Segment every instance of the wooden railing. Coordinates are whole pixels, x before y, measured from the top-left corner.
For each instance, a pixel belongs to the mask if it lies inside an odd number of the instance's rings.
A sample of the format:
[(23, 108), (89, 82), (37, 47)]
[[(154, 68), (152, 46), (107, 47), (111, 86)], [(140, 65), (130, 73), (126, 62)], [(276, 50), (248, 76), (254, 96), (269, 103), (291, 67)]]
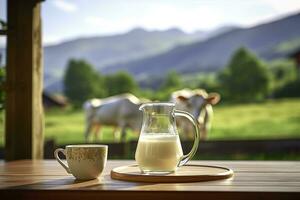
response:
[[(283, 139), (279, 140), (231, 140), (221, 141), (223, 140), (215, 141), (203, 141), (199, 146), (198, 150), (196, 154), (196, 159), (204, 155), (206, 159), (210, 156), (215, 157), (219, 159), (223, 156), (229, 158), (230, 158), (230, 155), (268, 154), (296, 154), (300, 155), (300, 139)], [(103, 144), (107, 144), (109, 147), (109, 152), (108, 159), (134, 159), (134, 155), (137, 143), (137, 141), (129, 141), (131, 142), (109, 143), (100, 143)], [(44, 147), (44, 159), (54, 159), (53, 153), (55, 149), (59, 147), (64, 148), (67, 144), (56, 144), (54, 140), (46, 140)], [(192, 141), (182, 141), (182, 147), (184, 152), (188, 152), (192, 145)], [(0, 148), (0, 159), (4, 159), (4, 147)], [(75, 144), (70, 142), (69, 144)]]
[[(204, 141), (200, 142), (199, 147), (196, 154), (196, 159), (198, 155), (217, 156), (224, 155), (226, 158), (226, 155), (247, 154), (284, 154), (282, 153), (291, 154), (300, 154), (300, 139), (283, 139), (279, 140), (234, 140)], [(133, 159), (135, 151), (137, 145), (137, 141), (129, 141), (131, 142), (113, 143), (106, 143), (109, 147), (109, 153), (108, 157), (111, 159)], [(44, 152), (45, 152), (44, 157), (48, 159), (53, 158), (53, 153), (56, 148), (60, 147), (64, 148), (67, 144), (55, 144), (55, 141), (49, 139), (45, 144)], [(192, 141), (182, 141), (182, 147), (184, 152), (188, 152), (192, 146)]]

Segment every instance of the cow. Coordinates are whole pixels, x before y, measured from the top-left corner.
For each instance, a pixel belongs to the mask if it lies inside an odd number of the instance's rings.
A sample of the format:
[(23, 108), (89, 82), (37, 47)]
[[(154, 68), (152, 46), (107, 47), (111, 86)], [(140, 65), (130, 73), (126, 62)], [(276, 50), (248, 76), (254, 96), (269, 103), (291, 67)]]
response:
[[(207, 140), (207, 135), (211, 127), (211, 122), (213, 115), (213, 111), (212, 106), (218, 103), (220, 99), (220, 95), (217, 93), (212, 93), (208, 94), (205, 90), (199, 89), (192, 90), (190, 89), (185, 89), (176, 91), (171, 94), (170, 101), (175, 103), (176, 109), (183, 110), (188, 112), (192, 114), (195, 119), (199, 122), (199, 126), (201, 134), (201, 140)], [(192, 132), (192, 127), (190, 123), (183, 119), (177, 120), (179, 128), (185, 133), (187, 137), (190, 137), (190, 133)]]
[(115, 127), (113, 132), (115, 140), (116, 138), (117, 127), (121, 129), (121, 140), (124, 141), (126, 137), (126, 128), (130, 128), (135, 131), (139, 131), (142, 123), (142, 112), (138, 109), (143, 102), (135, 96), (131, 94), (127, 93), (102, 99), (91, 99), (82, 104), (86, 114), (86, 121), (85, 140), (88, 141), (90, 135), (92, 130), (94, 130), (95, 139), (98, 139), (98, 134), (102, 125), (106, 125)]

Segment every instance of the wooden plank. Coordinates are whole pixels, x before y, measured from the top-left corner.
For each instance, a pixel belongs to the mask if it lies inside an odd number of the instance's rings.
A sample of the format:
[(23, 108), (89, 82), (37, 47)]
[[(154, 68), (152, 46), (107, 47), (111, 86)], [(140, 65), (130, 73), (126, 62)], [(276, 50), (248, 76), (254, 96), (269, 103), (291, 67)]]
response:
[[(261, 173), (300, 173), (300, 168), (299, 161), (229, 161), (192, 161), (188, 163), (194, 164), (211, 165), (223, 166), (230, 168), (234, 170), (234, 172), (245, 173), (249, 172), (252, 173), (254, 172), (258, 174)], [(0, 175), (7, 175), (11, 174), (13, 175), (17, 175), (21, 173), (21, 175), (27, 174), (28, 175), (66, 175), (65, 171), (60, 166), (55, 160), (42, 160), (44, 161), (36, 160), (33, 162), (27, 160), (22, 162), (18, 161), (14, 162), (9, 162), (5, 164), (6, 168), (0, 168)], [(113, 168), (126, 165), (133, 164), (135, 161), (119, 161), (109, 160), (109, 167)]]
[(7, 38), (7, 77), (6, 112), (5, 145), (5, 160), (30, 159), (41, 159), (43, 154), (43, 125), (42, 94), (42, 58), (41, 35), (41, 19), (40, 12), (41, 8), (39, 3), (35, 0), (28, 1), (16, 0), (10, 0), (7, 5), (8, 15), (8, 29), (11, 31)]
[[(38, 161), (40, 160), (30, 161), (17, 161), (6, 163), (0, 163), (0, 196), (5, 198), (40, 199), (87, 199), (104, 198), (115, 199), (173, 199), (183, 199), (199, 197), (213, 199), (300, 199), (300, 175), (299, 171), (290, 170), (288, 166), (294, 166), (294, 169), (300, 169), (300, 162), (271, 162), (239, 161), (235, 162), (229, 161), (201, 161), (191, 162), (194, 164), (215, 164), (234, 167), (233, 168), (237, 173), (230, 179), (205, 182), (187, 183), (178, 183), (174, 184), (166, 183), (142, 183), (119, 181), (110, 178), (110, 170), (115, 167), (135, 163), (132, 161), (109, 161), (102, 176), (98, 179), (87, 181), (76, 181), (72, 176), (67, 174), (63, 168), (54, 160)], [(267, 173), (257, 172), (263, 169), (266, 172), (271, 169), (276, 171)], [(276, 172), (279, 168), (281, 172)]]
[[(300, 139), (267, 139), (263, 140), (222, 140), (206, 141), (202, 141), (196, 153), (196, 157), (201, 156), (209, 157), (212, 156), (220, 156), (221, 151), (223, 156), (235, 154), (244, 154), (248, 155), (249, 153), (258, 154), (264, 152), (264, 155), (268, 157), (278, 153), (288, 153), (295, 154), (300, 153)], [(128, 141), (130, 142), (116, 143), (105, 143), (109, 146), (110, 150), (108, 154), (108, 158), (128, 158), (128, 155), (134, 153), (136, 149), (137, 145), (137, 141)], [(192, 147), (194, 141), (182, 141), (181, 144), (184, 152), (188, 153)], [(46, 156), (43, 158), (50, 159), (54, 159), (53, 152), (46, 148), (45, 151)], [(51, 140), (52, 146), (55, 146), (64, 148), (67, 144), (55, 144), (55, 141)]]
[[(31, 188), (33, 183), (38, 183), (38, 186), (46, 188), (54, 185), (59, 189), (71, 189), (75, 187), (79, 187), (83, 182), (78, 182), (76, 183), (73, 177), (69, 175), (61, 175), (59, 176), (1, 176), (0, 179), (1, 183), (0, 188), (7, 188), (11, 186), (24, 186)], [(267, 180), (261, 180), (257, 179), (257, 175), (252, 177), (247, 177), (247, 180), (239, 180), (235, 178), (219, 181), (198, 182), (192, 183), (160, 184), (166, 186), (170, 185), (174, 185), (187, 188), (191, 188), (209, 186), (231, 186), (232, 188), (241, 186), (246, 187), (248, 186), (261, 188), (268, 187), (287, 187), (291, 188), (295, 187), (299, 187), (299, 177), (297, 178), (298, 180), (284, 180), (277, 181), (276, 178)], [(129, 189), (133, 189), (133, 186), (138, 186), (153, 185), (153, 184), (140, 183), (136, 182), (123, 182), (117, 181), (110, 179), (109, 174), (104, 174), (98, 179), (89, 181), (85, 181), (85, 186), (101, 185), (101, 183), (105, 183), (106, 188), (111, 187), (116, 187), (124, 185)], [(161, 185), (158, 183), (154, 184), (157, 185)], [(242, 175), (239, 175), (242, 179)]]
[[(284, 169), (286, 169), (286, 172), (282, 171), (282, 172), (265, 173), (257, 172), (254, 167), (251, 171), (244, 172), (240, 172), (238, 168), (233, 168), (236, 172), (233, 178), (217, 181), (180, 184), (175, 184), (183, 186), (187, 188), (191, 186), (218, 186), (222, 185), (241, 186), (246, 186), (248, 185), (254, 187), (269, 186), (286, 187), (286, 183), (289, 186), (300, 186), (300, 172), (288, 172), (288, 169), (283, 167), (292, 164), (299, 167), (300, 163), (298, 162), (277, 162), (268, 162), (266, 165), (262, 162), (258, 162), (257, 166), (261, 165), (265, 167), (265, 171), (269, 171), (269, 168), (272, 168), (272, 164), (275, 164)], [(66, 181), (74, 181), (71, 175), (68, 175), (62, 167), (55, 161), (47, 161), (25, 162), (14, 162), (13, 164), (9, 163), (5, 165), (7, 167), (0, 167), (0, 181), (1, 179), (0, 185), (5, 186), (5, 182), (14, 181), (17, 183), (24, 181), (28, 181), (32, 180), (33, 182), (39, 180), (42, 185), (48, 185), (55, 184), (63, 186)], [(116, 166), (128, 163), (128, 161), (109, 161), (109, 163), (105, 170), (101, 179), (108, 186), (120, 185), (122, 183), (127, 186), (132, 185), (132, 183), (112, 180), (110, 177), (110, 170)], [(239, 165), (245, 165), (244, 168), (248, 165), (252, 165), (257, 162), (239, 162)], [(222, 162), (225, 164), (232, 166), (234, 162)], [(199, 164), (204, 162), (193, 162), (193, 164)], [(55, 181), (61, 181), (61, 184), (60, 184)], [(208, 164), (212, 163), (210, 160)]]
[(299, 199), (299, 192), (269, 192), (261, 191), (257, 192), (249, 191), (214, 191), (216, 190), (208, 191), (155, 191), (157, 192), (149, 191), (110, 191), (104, 192), (100, 190), (89, 190), (91, 191), (77, 189), (73, 190), (33, 190), (21, 189), (16, 192), (13, 190), (8, 190), (0, 191), (1, 197), (13, 199), (54, 199), (58, 200), (61, 199), (65, 200), (69, 199), (76, 200), (76, 199), (80, 200), (85, 199), (85, 200), (94, 199), (108, 199), (112, 200), (115, 199), (120, 200), (120, 199), (124, 200), (128, 199), (133, 200), (139, 200), (168, 199), (173, 200), (182, 199), (182, 200), (199, 198), (204, 199), (220, 199), (224, 200), (229, 199), (243, 199), (247, 200), (260, 199), (270, 199), (274, 200), (281, 199), (279, 200), (290, 199)]
[[(75, 191), (73, 190), (88, 191), (99, 191), (99, 195), (103, 194), (103, 192), (110, 192), (114, 191), (115, 193), (123, 191), (132, 191), (136, 192), (140, 191), (165, 192), (169, 191), (178, 192), (199, 192), (199, 196), (203, 192), (211, 191), (216, 192), (272, 192), (276, 193), (283, 192), (297, 192), (300, 190), (300, 186), (292, 186), (288, 185), (284, 186), (272, 185), (263, 186), (235, 185), (236, 186), (228, 185), (203, 185), (199, 186), (177, 185), (163, 185), (159, 184), (153, 185), (115, 185), (109, 185), (98, 183), (93, 184), (84, 182), (77, 183), (75, 184), (70, 181), (68, 182), (61, 182), (57, 181), (52, 184), (44, 185), (37, 181), (35, 182), (24, 182), (18, 185), (17, 186), (11, 183), (8, 183), (7, 190), (14, 190), (18, 192), (21, 190), (52, 190)], [(58, 184), (63, 184), (64, 185), (55, 185)], [(0, 191), (5, 189), (3, 187)]]
[[(242, 154), (259, 153), (264, 152), (266, 155), (271, 154), (283, 152), (300, 153), (300, 139), (271, 139), (269, 140), (226, 140), (202, 141), (199, 145), (196, 155), (219, 155), (222, 151), (222, 155), (231, 154)], [(184, 152), (189, 152), (193, 145), (193, 141), (180, 141)], [(130, 149), (133, 153), (137, 146), (137, 141), (130, 141)]]

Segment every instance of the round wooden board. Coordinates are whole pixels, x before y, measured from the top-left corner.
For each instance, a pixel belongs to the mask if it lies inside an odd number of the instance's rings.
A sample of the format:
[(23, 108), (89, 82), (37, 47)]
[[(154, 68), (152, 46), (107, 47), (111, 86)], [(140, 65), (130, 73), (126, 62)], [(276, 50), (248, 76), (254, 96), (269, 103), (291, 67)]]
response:
[(126, 181), (141, 182), (172, 183), (189, 182), (193, 182), (208, 181), (228, 178), (233, 175), (233, 170), (223, 167), (214, 166), (198, 165), (186, 165), (179, 167), (175, 173), (165, 174), (167, 175), (145, 174), (141, 173), (140, 169), (139, 169), (138, 165), (130, 165), (128, 166), (123, 166), (114, 168), (111, 172), (111, 178), (114, 179)]

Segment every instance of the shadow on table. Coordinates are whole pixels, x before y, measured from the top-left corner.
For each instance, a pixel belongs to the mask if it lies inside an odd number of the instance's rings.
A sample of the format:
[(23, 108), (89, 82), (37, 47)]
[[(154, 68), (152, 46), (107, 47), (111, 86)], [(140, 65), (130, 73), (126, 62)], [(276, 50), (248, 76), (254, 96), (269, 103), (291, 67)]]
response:
[[(112, 180), (109, 175), (104, 175), (97, 179), (89, 180), (85, 181), (77, 180), (73, 177), (67, 177), (59, 178), (55, 177), (55, 180), (52, 176), (52, 180), (31, 180), (29, 176), (27, 181), (25, 177), (24, 181), (15, 184), (10, 184), (4, 189), (13, 190), (25, 190), (29, 189), (34, 190), (45, 190), (43, 189), (52, 190), (74, 190), (72, 189), (81, 190), (110, 190), (114, 189), (123, 190), (139, 186), (154, 185), (152, 184), (132, 182), (127, 182), (124, 185), (124, 181)], [(51, 176), (48, 177), (51, 179)]]

